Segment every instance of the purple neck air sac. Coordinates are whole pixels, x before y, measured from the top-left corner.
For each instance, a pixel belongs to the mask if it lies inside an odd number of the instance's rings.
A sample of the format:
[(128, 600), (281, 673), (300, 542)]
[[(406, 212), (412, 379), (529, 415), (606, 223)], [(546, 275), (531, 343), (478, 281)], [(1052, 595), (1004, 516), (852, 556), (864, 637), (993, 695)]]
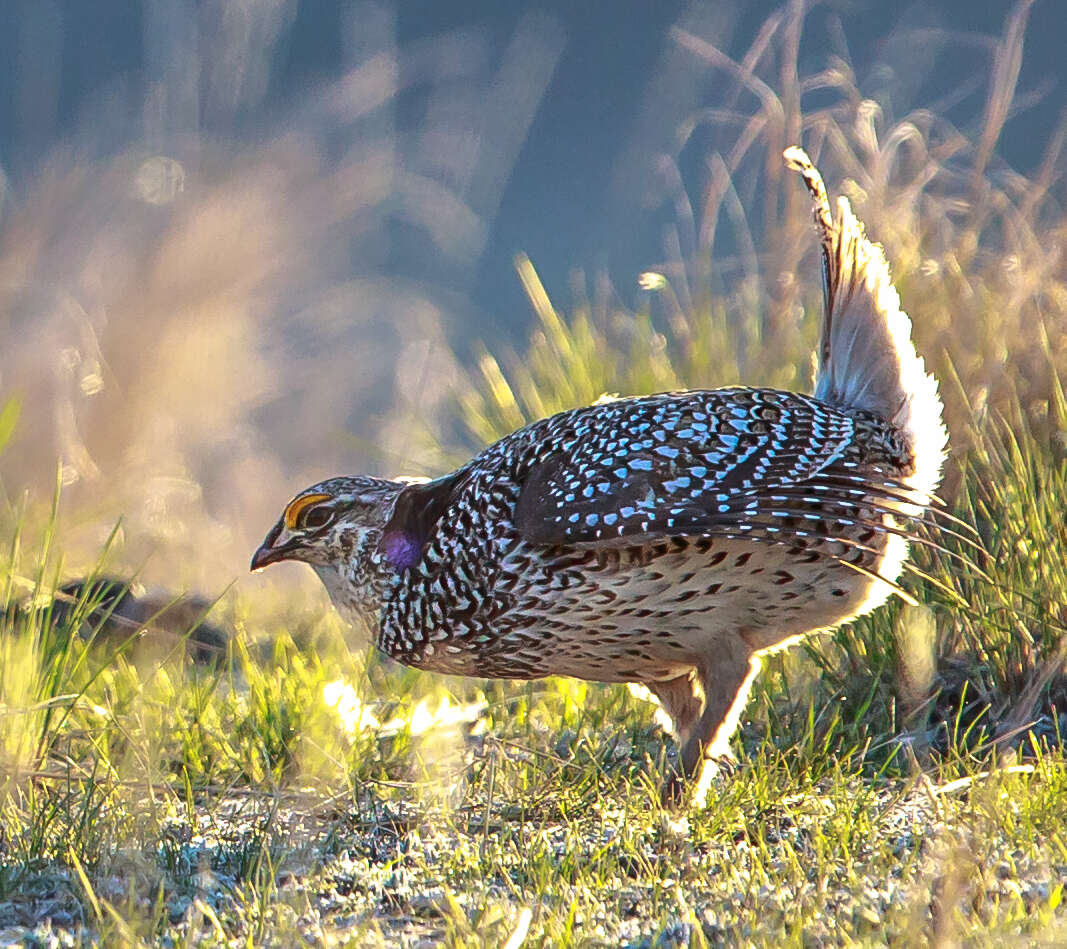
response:
[(391, 530), (384, 534), (381, 542), (381, 546), (385, 559), (391, 566), (400, 571), (408, 569), (415, 565), (421, 557), (422, 545), (416, 537), (404, 530)]

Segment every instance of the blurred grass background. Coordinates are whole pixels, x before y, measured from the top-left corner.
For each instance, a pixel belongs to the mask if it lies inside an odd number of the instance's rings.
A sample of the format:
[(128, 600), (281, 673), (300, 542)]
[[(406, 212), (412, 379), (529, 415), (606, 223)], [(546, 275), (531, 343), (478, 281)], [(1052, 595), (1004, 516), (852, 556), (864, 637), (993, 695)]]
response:
[[(560, 37), (550, 20), (527, 18), (495, 70), (470, 32), (398, 49), (389, 6), (356, 4), (350, 68), (248, 135), (238, 135), (243, 108), (263, 92), (270, 50), (292, 27), (284, 4), (259, 4), (247, 20), (214, 5), (221, 46), (197, 46), (179, 5), (154, 4), (161, 73), (143, 89), (147, 134), (128, 131), (133, 90), (103, 94), (97, 123), (7, 184), (0, 226), (0, 631), (0, 927), (6, 938), (107, 945), (296, 944), (602, 945), (1055, 943), (1062, 936), (1063, 834), (1063, 626), (1067, 616), (1063, 506), (1067, 292), (1063, 122), (1032, 143), (1033, 169), (1022, 174), (1000, 156), (1005, 127), (1031, 94), (1018, 88), (1032, 3), (1006, 4), (1002, 33), (982, 39), (900, 26), (897, 69), (859, 70), (832, 16), (814, 37), (800, 1), (779, 8), (730, 56), (693, 5), (665, 41), (697, 62), (713, 92), (674, 127), (645, 196), (658, 205), (662, 250), (621, 282), (596, 269), (574, 272), (569, 295), (549, 294), (534, 259), (518, 255), (514, 268), (534, 315), (529, 334), (487, 325), (455, 281), (398, 276), (389, 259), (416, 245), (470, 275), (509, 168), (557, 57)], [(248, 556), (289, 495), (317, 477), (349, 470), (437, 474), (521, 423), (603, 395), (736, 383), (807, 388), (820, 299), (816, 251), (804, 189), (784, 173), (780, 151), (799, 140), (885, 248), (921, 351), (942, 382), (954, 447), (945, 498), (982, 536), (981, 574), (920, 550), (915, 559), (932, 580), (909, 580), (923, 608), (892, 607), (768, 664), (739, 739), (745, 764), (707, 809), (679, 828), (651, 806), (665, 744), (646, 704), (625, 690), (562, 680), (519, 685), (426, 677), (347, 650), (344, 630), (305, 570), (244, 578)], [(107, 629), (114, 608), (93, 590), (55, 600), (63, 582), (102, 571), (223, 600), (215, 613), (234, 634), (227, 656), (193, 665), (179, 639), (146, 656)], [(914, 63), (957, 48), (979, 49), (986, 67), (957, 94), (982, 99), (970, 122), (955, 122), (956, 100), (900, 106)], [(420, 84), (436, 91), (414, 144), (393, 105)], [(517, 106), (496, 129), (511, 149), (486, 166), (485, 95)]]

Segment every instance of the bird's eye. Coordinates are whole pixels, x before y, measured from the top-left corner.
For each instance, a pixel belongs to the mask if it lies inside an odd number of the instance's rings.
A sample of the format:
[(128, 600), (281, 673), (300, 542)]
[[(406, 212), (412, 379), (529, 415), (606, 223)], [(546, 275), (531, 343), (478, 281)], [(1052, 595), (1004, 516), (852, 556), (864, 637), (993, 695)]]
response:
[(333, 509), (326, 505), (316, 505), (307, 508), (301, 512), (297, 520), (297, 528), (303, 530), (315, 530), (325, 527), (333, 518), (334, 514)]
[[(283, 518), (285, 526), (288, 530), (303, 529), (308, 526), (305, 520), (308, 513), (320, 507), (320, 502), (328, 501), (332, 498), (326, 494), (318, 493), (305, 495), (294, 499), (286, 508)], [(330, 509), (323, 507), (323, 511)]]

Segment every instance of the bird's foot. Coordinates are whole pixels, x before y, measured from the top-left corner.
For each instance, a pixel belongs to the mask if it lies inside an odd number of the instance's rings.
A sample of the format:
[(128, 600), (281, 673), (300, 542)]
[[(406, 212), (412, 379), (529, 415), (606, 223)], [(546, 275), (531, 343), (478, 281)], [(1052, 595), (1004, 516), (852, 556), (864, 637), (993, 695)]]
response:
[(678, 810), (687, 806), (691, 809), (698, 809), (706, 806), (708, 795), (713, 785), (721, 785), (737, 771), (738, 764), (731, 754), (720, 754), (705, 757), (699, 762), (695, 774), (687, 775), (677, 766), (669, 767), (661, 794), (661, 803), (664, 808), (671, 810)]

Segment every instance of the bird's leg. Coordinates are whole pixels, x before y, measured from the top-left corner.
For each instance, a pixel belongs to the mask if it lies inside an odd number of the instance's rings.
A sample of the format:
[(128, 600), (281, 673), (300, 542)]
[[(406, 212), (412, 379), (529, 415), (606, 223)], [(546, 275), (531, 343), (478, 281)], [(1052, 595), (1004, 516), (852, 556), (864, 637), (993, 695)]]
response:
[[(688, 672), (673, 679), (661, 681), (648, 681), (645, 685), (657, 698), (662, 708), (672, 720), (673, 731), (680, 745), (684, 744), (691, 735), (704, 707), (704, 702), (697, 677), (697, 670), (694, 668)], [(681, 770), (681, 764), (675, 765), (666, 763), (666, 783), (662, 796), (664, 806), (671, 807), (680, 806), (685, 796), (686, 782)]]
[(695, 668), (687, 673), (672, 679), (663, 681), (650, 681), (644, 684), (655, 696), (662, 708), (672, 720), (674, 732), (681, 742), (688, 736), (696, 723), (703, 709), (703, 698), (696, 680), (697, 672)]
[(728, 741), (736, 730), (753, 682), (761, 664), (758, 657), (745, 652), (739, 655), (726, 654), (706, 663), (698, 670), (697, 681), (703, 690), (702, 709), (698, 717), (690, 719), (686, 728), (678, 727), (681, 744), (679, 770), (667, 777), (663, 793), (664, 806), (678, 807), (688, 795), (691, 805), (700, 807), (704, 804), (711, 783), (723, 762), (732, 760)]

